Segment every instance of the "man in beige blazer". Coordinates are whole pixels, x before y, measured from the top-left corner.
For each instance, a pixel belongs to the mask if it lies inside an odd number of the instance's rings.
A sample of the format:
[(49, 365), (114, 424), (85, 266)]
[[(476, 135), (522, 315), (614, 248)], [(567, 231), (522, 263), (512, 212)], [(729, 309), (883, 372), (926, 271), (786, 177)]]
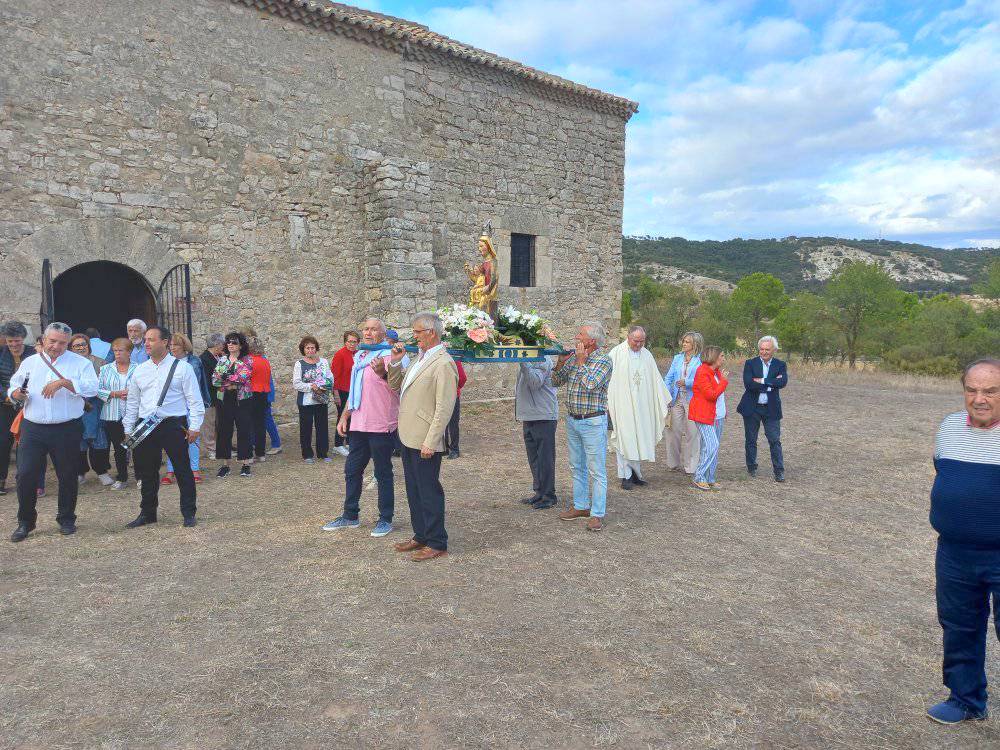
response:
[(407, 496), (414, 536), (412, 540), (395, 544), (395, 549), (400, 552), (413, 552), (411, 559), (415, 561), (429, 560), (447, 555), (447, 533), (445, 529), (445, 494), (439, 478), (442, 457), (445, 450), (445, 430), (453, 412), (457, 396), (458, 373), (455, 363), (442, 343), (443, 323), (434, 313), (419, 313), (410, 323), (420, 353), (404, 371), (402, 363), (405, 352), (403, 345), (398, 343), (393, 347), (388, 370), (388, 382), (391, 388), (400, 392), (398, 432), (402, 446), (402, 458)]

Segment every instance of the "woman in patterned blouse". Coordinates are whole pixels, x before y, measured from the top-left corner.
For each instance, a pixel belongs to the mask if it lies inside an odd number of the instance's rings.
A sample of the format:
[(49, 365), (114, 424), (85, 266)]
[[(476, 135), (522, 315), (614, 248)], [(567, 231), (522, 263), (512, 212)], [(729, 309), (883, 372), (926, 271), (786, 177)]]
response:
[(112, 343), (113, 361), (103, 366), (99, 372), (98, 396), (104, 403), (102, 407), (100, 417), (106, 433), (113, 446), (117, 475), (111, 489), (121, 490), (126, 486), (128, 479), (127, 451), (122, 445), (124, 431), (122, 423), (130, 380), (137, 365), (131, 362), (130, 356), (133, 346), (128, 337), (116, 338)]
[(229, 462), (232, 454), (232, 440), (234, 428), (237, 432), (237, 459), (242, 462), (241, 476), (247, 477), (251, 476), (250, 465), (251, 458), (250, 437), (252, 426), (250, 378), (252, 372), (248, 342), (245, 336), (238, 332), (231, 332), (226, 337), (225, 348), (226, 354), (220, 359), (212, 376), (212, 385), (218, 389), (219, 411), (216, 455), (223, 463), (218, 472), (218, 478), (226, 477), (230, 472)]

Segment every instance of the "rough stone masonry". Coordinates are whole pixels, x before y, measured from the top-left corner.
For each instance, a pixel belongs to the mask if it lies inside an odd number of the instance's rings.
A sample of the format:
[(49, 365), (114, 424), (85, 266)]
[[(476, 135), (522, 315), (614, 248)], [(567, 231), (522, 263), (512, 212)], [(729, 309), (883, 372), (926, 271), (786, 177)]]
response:
[[(461, 264), (478, 260), (475, 243), (483, 223), (492, 220), (500, 264), (501, 300), (537, 307), (565, 333), (584, 318), (617, 325), (621, 283), (621, 240), (625, 124), (637, 108), (634, 103), (551, 76), (434, 34), (420, 25), (337, 4), (287, 0), (13, 0), (0, 5), (0, 296), (0, 314), (37, 324), (42, 296), (41, 265), (49, 258), (54, 278), (85, 262), (104, 261), (132, 268), (154, 296), (166, 272), (181, 263), (190, 265), (195, 336), (240, 325), (254, 325), (266, 343), (277, 374), (290, 369), (303, 333), (318, 335), (328, 356), (339, 346), (341, 332), (371, 311), (403, 327), (413, 312), (464, 299), (468, 283)], [(534, 236), (534, 286), (510, 289), (510, 233)]]

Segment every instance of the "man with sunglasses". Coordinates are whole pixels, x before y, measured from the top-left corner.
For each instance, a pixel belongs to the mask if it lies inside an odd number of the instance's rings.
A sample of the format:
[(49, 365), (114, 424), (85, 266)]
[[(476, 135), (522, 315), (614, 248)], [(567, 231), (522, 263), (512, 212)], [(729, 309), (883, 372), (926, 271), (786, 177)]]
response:
[(19, 368), (10, 379), (10, 399), (25, 402), (17, 464), (18, 470), (18, 525), (11, 537), (12, 542), (22, 542), (36, 526), (37, 516), (36, 506), (39, 475), (43, 470), (46, 455), (52, 455), (59, 485), (57, 522), (63, 535), (70, 535), (76, 532), (76, 506), (79, 484), (77, 474), (79, 451), (83, 430), (81, 419), (86, 399), (97, 395), (98, 379), (92, 362), (87, 358), (67, 350), (73, 329), (63, 323), (54, 322), (45, 329), (40, 355), (23, 359)]

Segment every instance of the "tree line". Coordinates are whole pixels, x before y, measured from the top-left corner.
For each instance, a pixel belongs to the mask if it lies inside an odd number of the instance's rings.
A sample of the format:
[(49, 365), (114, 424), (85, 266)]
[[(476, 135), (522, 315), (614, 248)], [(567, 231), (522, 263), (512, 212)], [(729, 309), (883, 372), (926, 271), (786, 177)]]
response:
[(957, 296), (945, 293), (925, 297), (903, 290), (878, 262), (845, 262), (830, 279), (815, 290), (787, 294), (783, 282), (769, 273), (757, 272), (742, 277), (731, 294), (717, 291), (697, 292), (691, 285), (663, 283), (641, 274), (634, 288), (622, 294), (622, 321), (644, 325), (650, 347), (672, 353), (683, 333), (692, 329), (702, 333), (706, 341), (732, 352), (751, 354), (760, 336), (767, 332), (777, 336), (782, 348), (807, 360), (841, 362), (854, 369), (859, 361), (872, 362), (897, 371), (951, 376), (972, 359), (1000, 354), (1000, 260), (993, 260), (975, 290), (983, 301), (975, 305)]

